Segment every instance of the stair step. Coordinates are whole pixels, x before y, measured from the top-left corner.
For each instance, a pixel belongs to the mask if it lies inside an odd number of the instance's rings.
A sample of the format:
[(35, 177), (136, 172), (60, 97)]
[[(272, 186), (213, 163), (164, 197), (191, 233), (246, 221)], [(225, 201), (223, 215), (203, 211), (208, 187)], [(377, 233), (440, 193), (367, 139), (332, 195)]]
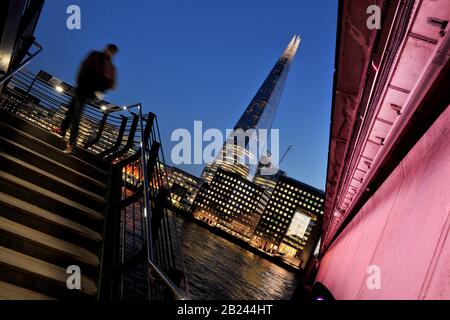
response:
[(33, 205), (4, 193), (0, 191), (0, 202), (1, 202), (10, 207), (18, 209), (22, 212), (26, 212), (27, 215), (32, 215), (39, 219), (43, 220), (44, 222), (52, 225), (56, 225), (67, 231), (74, 233), (87, 238), (95, 242), (100, 242), (102, 238), (99, 233), (78, 223), (60, 216), (56, 214)]
[(85, 215), (95, 220), (104, 220), (103, 215), (98, 212), (91, 209), (75, 201), (74, 201), (50, 191), (22, 179), (12, 175), (4, 171), (0, 170), (0, 178), (4, 179), (10, 182), (32, 191), (38, 193), (61, 203), (75, 209)]
[[(97, 288), (96, 284), (91, 278), (81, 275), (81, 290), (68, 290), (66, 282), (69, 276), (64, 268), (55, 265), (29, 256), (7, 248), (0, 246), (0, 273), (0, 277), (3, 281), (14, 282), (14, 285), (25, 287), (30, 290), (38, 290), (51, 296), (62, 297), (78, 296), (82, 294), (90, 296), (95, 296), (97, 292)], [(4, 278), (10, 278), (10, 280)]]
[(55, 300), (54, 298), (47, 296), (37, 292), (20, 287), (6, 282), (0, 281), (0, 300)]
[(38, 231), (2, 217), (0, 217), (0, 230), (4, 233), (8, 233), (14, 236), (22, 239), (35, 245), (69, 258), (72, 260), (86, 264), (95, 267), (99, 267), (99, 259), (95, 254), (79, 246), (73, 244)]
[(76, 155), (72, 155), (64, 154), (61, 149), (42, 141), (38, 138), (20, 130), (10, 125), (0, 121), (0, 135), (19, 144), (35, 151), (40, 154), (46, 155), (46, 156), (75, 169), (103, 183), (106, 181), (108, 175), (107, 171), (76, 157)]
[[(66, 144), (65, 140), (54, 135), (49, 131), (42, 128), (33, 123), (6, 110), (2, 109), (0, 111), (2, 122), (3, 122), (13, 127), (20, 128), (20, 131), (34, 137), (39, 140), (55, 148), (60, 150), (65, 148)], [(95, 154), (90, 152), (90, 151), (79, 148), (76, 155), (70, 155), (71, 157), (75, 157), (80, 160), (90, 164), (100, 169), (100, 170), (104, 170), (109, 167), (109, 163), (99, 157)]]
[(71, 178), (72, 181), (82, 181), (84, 185), (88, 186), (89, 190), (94, 191), (98, 194), (101, 192), (105, 192), (107, 185), (73, 168), (51, 158), (37, 152), (14, 141), (1, 136), (0, 137), (0, 145), (7, 153), (23, 160), (27, 159), (29, 163), (32, 163), (41, 168), (52, 166), (52, 172), (56, 172), (58, 176), (64, 176), (67, 178)]
[(33, 165), (1, 151), (0, 152), (0, 164), (4, 164), (8, 171), (13, 171), (15, 175), (21, 178), (26, 178), (29, 182), (38, 183), (45, 188), (51, 189), (60, 193), (64, 193), (69, 197), (75, 198), (74, 200), (79, 198), (84, 203), (101, 208), (101, 205), (104, 205), (106, 201), (105, 197), (100, 196), (73, 183), (67, 181)]

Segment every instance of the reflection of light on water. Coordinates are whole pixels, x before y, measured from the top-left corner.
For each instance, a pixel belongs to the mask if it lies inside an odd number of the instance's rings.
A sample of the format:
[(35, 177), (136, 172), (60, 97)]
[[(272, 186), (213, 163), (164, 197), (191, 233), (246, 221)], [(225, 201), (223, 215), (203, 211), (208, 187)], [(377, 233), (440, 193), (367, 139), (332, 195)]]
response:
[(289, 299), (295, 289), (297, 279), (294, 274), (232, 243), (213, 234), (204, 228), (178, 217), (179, 226), (182, 231), (183, 245), (183, 250), (185, 258), (185, 265), (193, 299), (233, 299), (278, 300)]

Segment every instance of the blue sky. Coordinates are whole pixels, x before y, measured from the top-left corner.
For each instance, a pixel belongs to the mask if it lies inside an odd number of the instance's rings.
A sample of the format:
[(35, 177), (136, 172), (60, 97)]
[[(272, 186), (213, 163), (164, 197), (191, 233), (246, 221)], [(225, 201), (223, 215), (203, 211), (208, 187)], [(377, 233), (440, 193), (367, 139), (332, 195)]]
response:
[[(73, 84), (78, 64), (91, 49), (101, 49), (106, 43), (113, 42), (121, 48), (115, 61), (118, 71), (118, 88), (107, 95), (106, 100), (119, 104), (143, 103), (145, 109), (156, 113), (159, 119), (166, 159), (170, 159), (170, 151), (173, 145), (169, 137), (175, 128), (193, 129), (194, 120), (202, 120), (204, 129), (217, 128), (223, 131), (233, 127), (294, 34), (300, 34), (302, 38), (273, 127), (280, 129), (281, 153), (291, 144), (295, 145), (281, 165), (290, 176), (322, 189), (325, 185), (334, 62), (337, 11), (337, 0), (308, 1), (304, 0), (150, 0), (111, 1), (107, 0), (47, 0), (36, 32), (37, 38), (45, 50), (29, 67), (34, 70), (43, 69), (63, 80)], [(81, 30), (66, 29), (66, 9), (72, 3), (81, 7)], [(202, 166), (186, 165), (180, 168), (197, 175), (201, 174)]]

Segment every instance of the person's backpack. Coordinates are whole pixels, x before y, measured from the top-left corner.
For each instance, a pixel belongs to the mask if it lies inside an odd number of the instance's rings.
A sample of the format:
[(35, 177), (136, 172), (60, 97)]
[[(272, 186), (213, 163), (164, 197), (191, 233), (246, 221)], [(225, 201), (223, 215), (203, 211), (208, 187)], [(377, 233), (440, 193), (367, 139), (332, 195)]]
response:
[(100, 52), (94, 51), (85, 59), (81, 66), (78, 77), (78, 85), (86, 87), (94, 91), (104, 92), (109, 89), (113, 88), (115, 81), (115, 68), (110, 59)]

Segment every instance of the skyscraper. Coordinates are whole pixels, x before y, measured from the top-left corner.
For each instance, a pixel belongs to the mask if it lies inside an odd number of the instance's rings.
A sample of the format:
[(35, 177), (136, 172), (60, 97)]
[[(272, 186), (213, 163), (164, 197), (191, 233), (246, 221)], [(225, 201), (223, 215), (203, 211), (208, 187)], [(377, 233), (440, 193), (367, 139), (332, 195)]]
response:
[[(291, 64), (299, 46), (300, 40), (300, 36), (294, 36), (289, 44), (281, 56), (240, 118), (234, 128), (235, 131), (240, 129), (245, 132), (250, 129), (254, 129), (256, 134), (262, 129), (270, 130), (278, 107), (279, 105)], [(245, 147), (237, 144), (236, 140), (229, 138), (223, 147), (222, 151), (213, 163), (207, 164), (202, 174), (201, 178), (208, 183), (210, 183), (219, 167), (238, 174), (244, 178), (250, 180), (254, 177), (261, 154), (254, 154), (250, 149), (246, 138)], [(260, 150), (264, 150), (267, 146), (260, 146)], [(254, 161), (246, 161), (250, 159)]]

